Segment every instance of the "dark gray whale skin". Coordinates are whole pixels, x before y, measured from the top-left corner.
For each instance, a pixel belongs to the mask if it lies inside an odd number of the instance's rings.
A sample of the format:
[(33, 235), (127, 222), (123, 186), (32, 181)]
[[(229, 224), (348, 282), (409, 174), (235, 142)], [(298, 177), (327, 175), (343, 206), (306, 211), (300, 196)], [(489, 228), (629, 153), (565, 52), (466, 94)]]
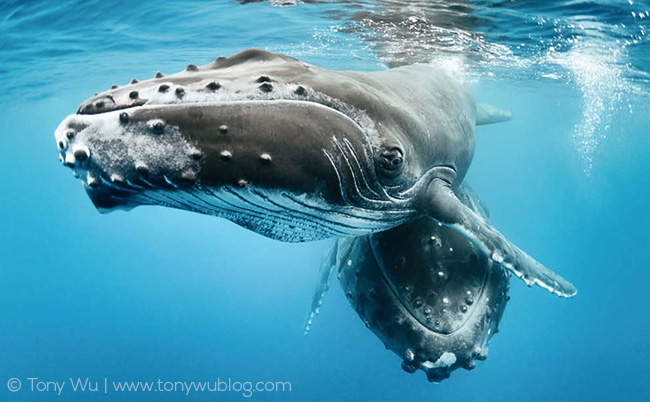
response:
[(87, 100), (54, 131), (61, 162), (80, 178), (92, 202), (102, 212), (144, 205), (159, 205), (223, 217), (270, 238), (294, 243), (336, 237), (338, 243), (326, 261), (315, 303), (316, 312), (333, 266), (339, 270), (342, 285), (357, 313), (384, 343), (403, 358), (405, 371), (424, 370), (431, 381), (440, 381), (457, 367), (473, 368), (475, 359), (485, 359), (487, 341), (495, 333), (507, 299), (509, 271), (530, 285), (537, 284), (563, 298), (577, 294), (572, 284), (528, 256), (492, 226), (477, 199), (462, 182), (473, 157), (475, 125), (503, 121), (505, 115), (495, 108), (476, 107), (470, 91), (448, 73), (431, 65), (417, 65), (377, 72), (329, 71), (280, 54), (251, 49), (200, 67), (190, 65), (182, 72), (168, 76), (157, 73), (153, 79), (112, 88)]

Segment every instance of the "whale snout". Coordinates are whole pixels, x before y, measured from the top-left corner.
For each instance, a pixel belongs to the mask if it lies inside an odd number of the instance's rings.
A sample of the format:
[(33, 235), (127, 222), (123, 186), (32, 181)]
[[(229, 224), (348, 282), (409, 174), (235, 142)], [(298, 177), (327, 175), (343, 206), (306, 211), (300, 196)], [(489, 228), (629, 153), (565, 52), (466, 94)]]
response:
[(174, 189), (191, 187), (195, 184), (199, 173), (202, 151), (188, 142), (176, 129), (167, 125), (160, 119), (129, 123), (125, 112), (116, 111), (107, 113), (87, 115), (69, 115), (54, 132), (61, 163), (73, 171), (74, 176), (80, 179), (90, 199), (100, 212), (107, 212), (116, 209), (130, 209), (138, 205), (149, 204), (160, 204), (146, 193), (163, 189)]

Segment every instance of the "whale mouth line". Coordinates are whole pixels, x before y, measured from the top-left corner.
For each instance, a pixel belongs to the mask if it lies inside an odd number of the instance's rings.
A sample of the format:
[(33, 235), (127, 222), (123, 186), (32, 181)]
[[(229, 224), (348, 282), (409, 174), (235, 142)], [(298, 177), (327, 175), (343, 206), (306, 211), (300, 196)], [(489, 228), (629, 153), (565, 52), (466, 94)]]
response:
[(282, 103), (294, 104), (298, 106), (316, 105), (318, 107), (323, 107), (342, 114), (351, 119), (361, 130), (367, 130), (367, 123), (359, 121), (361, 116), (365, 116), (364, 112), (356, 109), (341, 102), (336, 102), (341, 105), (335, 106), (326, 102), (322, 102), (310, 99), (298, 99), (284, 98), (264, 99), (242, 98), (238, 99), (210, 100), (178, 103), (156, 103), (144, 102), (140, 104), (122, 105), (117, 105), (114, 109), (97, 113), (77, 113), (77, 115), (84, 116), (84, 115), (95, 116), (107, 115), (114, 112), (140, 109), (169, 108), (177, 108), (197, 106), (199, 107), (237, 105), (255, 104)]
[[(233, 98), (196, 100), (179, 102), (161, 102), (163, 103), (153, 102), (148, 99), (141, 99), (129, 104), (120, 104), (116, 103), (111, 109), (99, 111), (81, 111), (81, 107), (76, 113), (78, 115), (98, 115), (107, 114), (121, 110), (128, 110), (143, 107), (188, 106), (205, 105), (214, 105), (243, 103), (268, 102), (298, 102), (315, 104), (333, 109), (347, 115), (346, 109), (354, 109), (350, 106), (337, 101), (346, 107), (334, 107), (326, 101), (321, 101), (313, 99), (284, 98), (280, 97), (266, 98), (241, 97), (231, 97)], [(108, 97), (112, 98), (109, 94)]]
[[(366, 133), (375, 131), (374, 123), (364, 110), (359, 109), (343, 101), (311, 88), (296, 84), (287, 83), (279, 85), (275, 83), (272, 91), (266, 92), (262, 90), (240, 91), (228, 93), (216, 93), (199, 89), (193, 90), (182, 85), (175, 85), (172, 81), (166, 84), (157, 82), (169, 88), (163, 95), (152, 88), (146, 88), (138, 92), (137, 97), (133, 99), (117, 96), (110, 93), (100, 94), (79, 106), (76, 115), (99, 115), (120, 110), (125, 111), (147, 106), (184, 105), (209, 105), (230, 104), (234, 102), (255, 102), (259, 101), (274, 102), (300, 102), (319, 105), (341, 113), (351, 119)], [(178, 94), (181, 89), (182, 96), (173, 96), (172, 93)]]

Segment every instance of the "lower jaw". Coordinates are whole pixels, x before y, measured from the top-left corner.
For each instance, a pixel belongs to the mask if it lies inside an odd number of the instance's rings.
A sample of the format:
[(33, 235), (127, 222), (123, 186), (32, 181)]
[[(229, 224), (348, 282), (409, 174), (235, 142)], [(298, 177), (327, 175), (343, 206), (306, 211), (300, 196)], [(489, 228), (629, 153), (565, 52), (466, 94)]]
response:
[(349, 216), (336, 212), (336, 207), (323, 204), (281, 191), (268, 192), (249, 186), (223, 186), (219, 188), (207, 188), (198, 183), (192, 186), (169, 188), (154, 187), (138, 182), (136, 188), (132, 187), (130, 182), (121, 186), (108, 184), (103, 180), (102, 185), (92, 187), (85, 183), (88, 195), (97, 209), (103, 213), (119, 210), (130, 210), (137, 206), (160, 206), (220, 217), (228, 220), (266, 237), (285, 242), (303, 242), (342, 237), (361, 236), (394, 226), (400, 222), (391, 220), (381, 221), (372, 216), (365, 217), (361, 212), (346, 212)]

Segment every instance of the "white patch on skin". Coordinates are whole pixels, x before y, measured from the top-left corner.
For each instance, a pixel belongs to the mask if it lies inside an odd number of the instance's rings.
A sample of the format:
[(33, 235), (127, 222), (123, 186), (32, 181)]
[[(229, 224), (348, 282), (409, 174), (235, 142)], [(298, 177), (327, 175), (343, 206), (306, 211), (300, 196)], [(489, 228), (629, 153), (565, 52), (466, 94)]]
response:
[(63, 158), (65, 163), (69, 163), (68, 164), (76, 162), (74, 156), (72, 152), (66, 152), (64, 157)]
[(434, 362), (428, 361), (428, 360), (421, 363), (422, 368), (428, 370), (438, 368), (449, 367), (456, 363), (457, 359), (455, 354), (450, 352), (445, 352)]
[[(143, 123), (121, 123), (119, 117), (123, 110), (93, 115), (70, 115), (61, 123), (55, 132), (56, 141), (67, 143), (66, 149), (60, 149), (61, 158), (68, 164), (75, 164), (73, 171), (78, 173), (87, 172), (108, 181), (113, 177), (119, 177), (129, 181), (137, 178), (136, 165), (139, 163), (147, 167), (152, 176), (162, 180), (163, 175), (172, 179), (180, 179), (180, 172), (189, 171), (198, 176), (199, 164), (191, 156), (198, 149), (181, 135), (177, 127), (166, 125), (160, 133), (153, 132), (151, 126), (162, 119)], [(77, 161), (73, 152), (84, 149), (90, 158), (86, 161)], [(73, 138), (67, 139), (65, 134), (70, 131), (76, 132)], [(87, 174), (81, 174), (81, 178), (86, 178)]]

